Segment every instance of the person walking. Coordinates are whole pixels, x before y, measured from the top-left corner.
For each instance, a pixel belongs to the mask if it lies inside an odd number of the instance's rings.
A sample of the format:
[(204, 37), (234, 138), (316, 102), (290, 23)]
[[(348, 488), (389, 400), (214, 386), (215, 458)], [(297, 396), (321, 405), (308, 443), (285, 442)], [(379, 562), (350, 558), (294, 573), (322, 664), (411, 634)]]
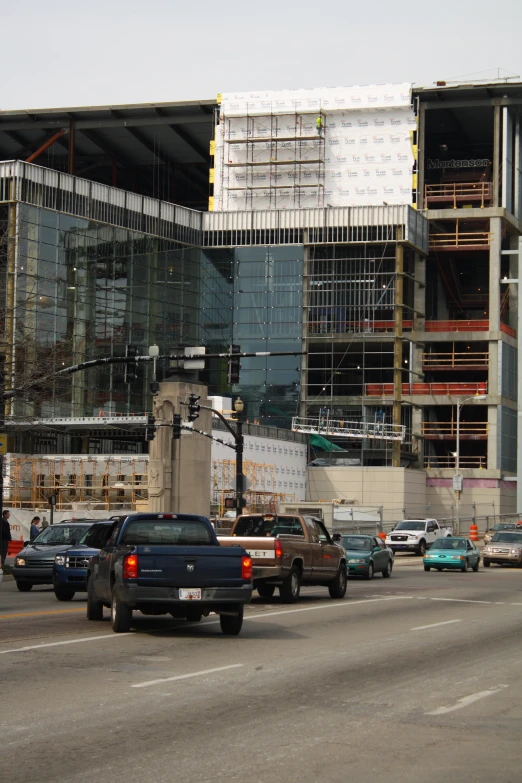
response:
[(30, 542), (34, 541), (37, 536), (39, 535), (40, 531), (38, 525), (40, 522), (40, 516), (34, 516), (31, 522), (30, 531)]
[(11, 529), (9, 524), (10, 510), (4, 510), (0, 522), (1, 527), (0, 544), (1, 542), (0, 551), (0, 566), (3, 566), (6, 560), (9, 542), (12, 538)]

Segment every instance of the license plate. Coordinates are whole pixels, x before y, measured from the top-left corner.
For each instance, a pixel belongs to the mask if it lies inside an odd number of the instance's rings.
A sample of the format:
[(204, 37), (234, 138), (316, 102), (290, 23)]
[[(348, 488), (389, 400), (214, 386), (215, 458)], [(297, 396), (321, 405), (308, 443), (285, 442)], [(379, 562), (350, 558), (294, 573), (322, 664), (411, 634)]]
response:
[(257, 558), (255, 559), (264, 558), (273, 558), (274, 554), (273, 550), (264, 550), (262, 549), (258, 550), (248, 549), (247, 551), (251, 558)]
[(199, 588), (186, 589), (180, 588), (179, 591), (179, 600), (186, 600), (190, 601), (201, 600), (201, 589)]

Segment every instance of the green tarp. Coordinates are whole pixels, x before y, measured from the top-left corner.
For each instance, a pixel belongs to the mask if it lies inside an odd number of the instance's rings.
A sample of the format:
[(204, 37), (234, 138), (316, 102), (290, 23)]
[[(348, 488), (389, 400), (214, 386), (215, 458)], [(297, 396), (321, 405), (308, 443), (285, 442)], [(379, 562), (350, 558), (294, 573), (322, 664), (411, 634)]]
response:
[(342, 448), (331, 442), (327, 439), (319, 435), (311, 434), (310, 437), (310, 445), (314, 447), (318, 448), (326, 452), (337, 451), (344, 451)]

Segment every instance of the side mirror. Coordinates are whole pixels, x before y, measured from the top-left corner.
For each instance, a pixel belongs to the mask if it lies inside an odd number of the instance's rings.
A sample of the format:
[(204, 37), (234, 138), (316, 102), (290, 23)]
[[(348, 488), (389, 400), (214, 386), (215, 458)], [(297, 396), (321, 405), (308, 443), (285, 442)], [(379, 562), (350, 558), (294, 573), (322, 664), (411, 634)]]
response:
[(28, 546), (31, 542), (32, 541), (28, 540), (23, 542), (24, 546), (24, 547)]
[(334, 542), (338, 542), (342, 540), (342, 537), (340, 533), (335, 533), (332, 535), (332, 539)]

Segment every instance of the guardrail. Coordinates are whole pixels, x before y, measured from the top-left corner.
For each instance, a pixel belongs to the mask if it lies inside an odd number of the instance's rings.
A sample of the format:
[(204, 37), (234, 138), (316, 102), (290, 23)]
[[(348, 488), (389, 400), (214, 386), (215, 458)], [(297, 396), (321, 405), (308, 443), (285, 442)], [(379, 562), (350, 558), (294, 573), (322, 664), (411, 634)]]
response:
[[(487, 394), (487, 383), (456, 383), (415, 383), (411, 384), (405, 383), (402, 384), (402, 394), (407, 396), (410, 395), (428, 395), (439, 396)], [(394, 394), (394, 383), (385, 383), (383, 384), (365, 384), (365, 396), (386, 396)]]
[[(452, 455), (424, 455), (424, 467), (428, 469), (454, 469), (456, 466), (456, 458)], [(487, 456), (465, 456), (459, 455), (459, 464), (460, 468), (479, 469), (487, 469)]]
[(481, 208), (491, 205), (493, 196), (492, 182), (476, 182), (474, 183), (457, 183), (435, 184), (425, 185), (425, 201), (427, 205), (434, 203), (450, 203), (455, 210), (460, 203), (476, 203)]
[(482, 368), (487, 369), (489, 362), (489, 352), (470, 352), (462, 353), (448, 352), (442, 353), (422, 353), (422, 364), (425, 369), (439, 370), (460, 369), (471, 369)]
[[(362, 321), (347, 321), (331, 320), (309, 321), (308, 326), (309, 334), (337, 334), (360, 333), (383, 332), (392, 332), (396, 329), (394, 321), (376, 321), (369, 319)], [(413, 321), (407, 320), (402, 323), (403, 330), (411, 330), (413, 326)]]
[[(455, 421), (451, 422), (424, 422), (422, 425), (422, 433), (425, 438), (432, 439), (452, 439), (456, 438), (457, 432), (457, 426)], [(459, 425), (459, 434), (462, 439), (487, 439), (488, 433), (488, 422), (463, 422), (461, 421)]]

